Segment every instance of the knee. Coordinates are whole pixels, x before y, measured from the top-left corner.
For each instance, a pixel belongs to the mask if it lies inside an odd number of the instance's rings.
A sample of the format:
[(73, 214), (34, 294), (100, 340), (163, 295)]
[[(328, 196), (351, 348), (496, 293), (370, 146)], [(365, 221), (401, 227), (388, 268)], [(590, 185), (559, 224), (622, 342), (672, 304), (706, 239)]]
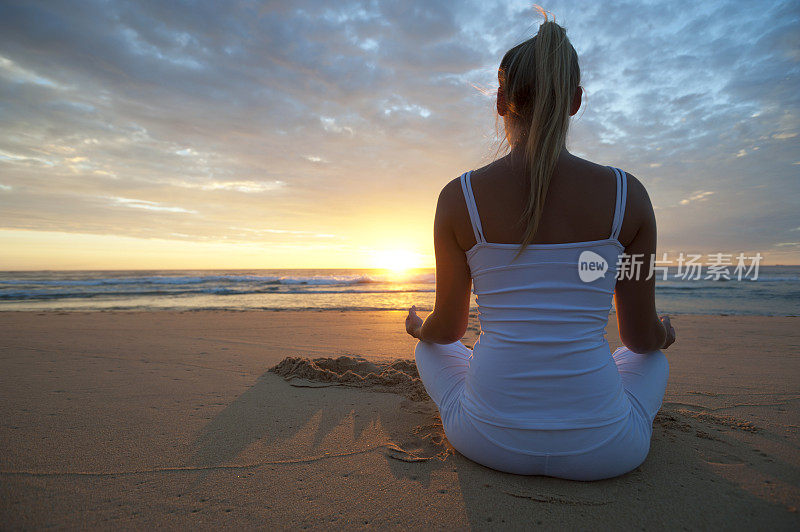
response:
[[(669, 370), (669, 364), (666, 356), (661, 350), (657, 350), (641, 355), (645, 357), (643, 372), (649, 383), (650, 391), (641, 397), (647, 406), (648, 419), (649, 419), (648, 427), (652, 429), (653, 420), (658, 411), (663, 403), (664, 395), (668, 384)], [(647, 441), (648, 441), (647, 450), (649, 450), (649, 440), (652, 433), (649, 431)], [(641, 460), (643, 461), (646, 456), (646, 450)]]
[(415, 359), (424, 358), (432, 356), (459, 356), (463, 354), (472, 354), (460, 341), (458, 341), (448, 344), (440, 344), (418, 340), (415, 346), (414, 351)]
[(665, 354), (660, 350), (655, 350), (637, 356), (643, 357), (643, 361), (646, 374), (656, 376), (659, 381), (664, 383), (665, 387), (668, 379), (669, 371), (669, 363)]
[(418, 372), (422, 372), (424, 367), (428, 366), (427, 362), (432, 359), (432, 348), (431, 344), (419, 340), (414, 347), (414, 357)]
[(414, 357), (418, 364), (420, 358), (425, 356), (426, 352), (428, 351), (428, 347), (425, 342), (417, 341), (414, 348)]
[(668, 375), (669, 371), (669, 363), (665, 354), (660, 350), (655, 350), (644, 353), (637, 353), (624, 346), (622, 346), (613, 353), (613, 359), (618, 360), (635, 359), (643, 361), (646, 366), (654, 371)]
[(655, 371), (664, 376), (665, 381), (669, 374), (669, 363), (667, 358), (665, 354), (660, 350), (656, 350), (646, 354), (648, 358), (648, 363), (652, 365)]

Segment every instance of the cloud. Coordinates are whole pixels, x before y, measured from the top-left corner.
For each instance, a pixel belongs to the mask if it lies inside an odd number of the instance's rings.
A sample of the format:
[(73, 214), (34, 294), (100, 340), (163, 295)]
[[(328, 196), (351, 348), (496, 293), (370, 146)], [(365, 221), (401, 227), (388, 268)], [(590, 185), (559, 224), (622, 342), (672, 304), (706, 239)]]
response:
[(30, 83), (53, 88), (63, 88), (61, 85), (47, 78), (25, 69), (16, 64), (15, 62), (5, 57), (0, 56), (0, 76), (13, 83), (18, 84)]
[[(230, 237), (227, 227), (262, 226), (357, 238), (366, 218), (390, 227), (416, 221), (410, 231), (427, 240), (437, 191), (454, 176), (492, 161), (494, 153), (494, 89), (498, 62), (507, 49), (534, 34), (539, 22), (528, 2), (386, 2), (301, 0), (289, 3), (184, 4), (84, 1), (0, 3), (0, 169), (3, 179), (0, 227), (84, 232), (143, 237), (185, 235), (201, 240)], [(583, 110), (572, 122), (568, 146), (578, 156), (624, 168), (639, 177), (658, 206), (659, 242), (669, 247), (691, 239), (713, 250), (738, 242), (747, 247), (778, 244), (779, 232), (793, 223), (800, 192), (795, 178), (800, 128), (799, 3), (790, 1), (753, 3), (674, 0), (632, 4), (555, 2), (547, 6), (565, 27), (579, 54), (586, 96)], [(690, 215), (680, 206), (707, 199), (711, 190), (727, 199)], [(100, 201), (96, 198), (148, 198), (148, 202)], [(256, 238), (256, 234), (241, 230), (236, 238)]]
[(335, 119), (331, 117), (324, 117), (324, 116), (319, 119), (322, 124), (324, 130), (330, 132), (337, 133), (341, 133), (345, 132), (351, 135), (354, 135), (354, 131), (351, 127), (339, 125)]
[(275, 190), (282, 187), (286, 184), (281, 181), (232, 181), (228, 182), (216, 182), (206, 183), (182, 182), (178, 185), (189, 188), (196, 188), (209, 191), (220, 190), (229, 190), (246, 193), (257, 193)]
[(163, 206), (158, 202), (120, 197), (110, 197), (109, 199), (118, 204), (128, 207), (135, 208), (158, 211), (183, 213), (196, 214), (197, 211), (176, 207)]
[(680, 201), (680, 205), (686, 205), (692, 202), (700, 201), (704, 201), (708, 199), (708, 197), (715, 193), (712, 191), (696, 191), (690, 196)]
[(266, 234), (289, 235), (301, 237), (324, 238), (324, 239), (331, 238), (337, 238), (337, 236), (333, 234), (316, 233), (305, 231), (291, 230), (283, 229), (265, 228), (237, 227), (231, 226), (229, 229), (251, 233), (262, 234)]

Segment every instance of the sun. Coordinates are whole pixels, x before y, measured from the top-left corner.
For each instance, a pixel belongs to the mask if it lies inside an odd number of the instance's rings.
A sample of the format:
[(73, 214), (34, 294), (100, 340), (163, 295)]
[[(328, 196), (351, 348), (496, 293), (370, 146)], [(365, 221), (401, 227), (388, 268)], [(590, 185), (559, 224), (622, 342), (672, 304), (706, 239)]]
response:
[(390, 250), (377, 250), (373, 252), (371, 261), (374, 268), (384, 269), (396, 274), (406, 272), (411, 269), (419, 267), (420, 262), (418, 254), (404, 249), (392, 249)]

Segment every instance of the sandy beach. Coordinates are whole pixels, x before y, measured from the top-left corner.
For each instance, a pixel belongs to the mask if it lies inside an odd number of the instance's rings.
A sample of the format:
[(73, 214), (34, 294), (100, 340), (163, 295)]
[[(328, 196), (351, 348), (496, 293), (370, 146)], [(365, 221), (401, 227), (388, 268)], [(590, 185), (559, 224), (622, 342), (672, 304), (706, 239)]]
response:
[[(404, 333), (401, 312), (282, 312), (0, 312), (0, 522), (3, 528), (254, 528), (520, 528), (793, 529), (800, 527), (800, 349), (798, 318), (675, 315), (678, 342), (667, 353), (672, 368), (665, 403), (656, 422), (650, 455), (639, 469), (616, 479), (587, 483), (503, 474), (473, 463), (448, 447), (433, 403), (378, 387), (355, 387), (304, 379), (287, 380), (268, 370), (286, 357), (361, 356), (376, 364), (411, 358), (415, 341)], [(613, 318), (607, 334), (612, 349), (620, 344)], [(478, 331), (474, 319), (464, 343), (471, 346)]]

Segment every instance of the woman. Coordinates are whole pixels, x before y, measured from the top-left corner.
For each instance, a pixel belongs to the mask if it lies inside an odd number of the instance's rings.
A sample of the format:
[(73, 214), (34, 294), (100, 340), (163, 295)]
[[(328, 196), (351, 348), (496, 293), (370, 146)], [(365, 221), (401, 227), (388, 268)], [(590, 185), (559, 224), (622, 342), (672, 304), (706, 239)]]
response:
[[(536, 36), (508, 51), (500, 62), (497, 105), (511, 150), (507, 156), (448, 183), (440, 193), (434, 224), (436, 264), (436, 307), (423, 323), (412, 306), (406, 319), (407, 332), (418, 339), (414, 355), (423, 384), (439, 409), (446, 434), (452, 446), (471, 460), (501, 471), (589, 481), (617, 476), (639, 467), (649, 451), (653, 420), (663, 401), (669, 367), (663, 351), (676, 340), (668, 317), (656, 316), (654, 277), (647, 275), (656, 245), (656, 220), (645, 187), (632, 175), (573, 156), (565, 147), (569, 118), (580, 109), (582, 93), (577, 55), (561, 26), (545, 19)], [(472, 351), (459, 342), (467, 327), (471, 281), (477, 298), (481, 334)], [(615, 279), (621, 253), (643, 257), (640, 275)], [(613, 294), (622, 346), (612, 354), (605, 334)], [(588, 256), (597, 267), (607, 264), (605, 275), (581, 279), (578, 263)]]

